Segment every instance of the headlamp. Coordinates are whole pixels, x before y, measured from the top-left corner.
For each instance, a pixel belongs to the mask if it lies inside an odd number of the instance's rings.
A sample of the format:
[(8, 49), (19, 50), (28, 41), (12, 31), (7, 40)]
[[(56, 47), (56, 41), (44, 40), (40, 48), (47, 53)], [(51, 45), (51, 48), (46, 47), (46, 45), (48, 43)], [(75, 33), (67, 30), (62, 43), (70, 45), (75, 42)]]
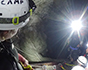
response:
[(76, 21), (72, 21), (71, 28), (72, 26), (73, 31), (79, 31), (82, 27), (82, 22), (79, 20), (74, 20)]

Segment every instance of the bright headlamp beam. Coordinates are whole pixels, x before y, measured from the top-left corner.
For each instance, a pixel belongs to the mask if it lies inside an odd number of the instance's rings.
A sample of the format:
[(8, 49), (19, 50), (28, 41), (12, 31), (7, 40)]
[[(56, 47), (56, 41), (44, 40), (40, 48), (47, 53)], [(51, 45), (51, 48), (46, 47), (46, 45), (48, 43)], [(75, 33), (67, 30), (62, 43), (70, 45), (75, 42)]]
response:
[(79, 20), (74, 20), (76, 21), (72, 21), (71, 28), (72, 26), (73, 31), (79, 31), (82, 27), (81, 21)]

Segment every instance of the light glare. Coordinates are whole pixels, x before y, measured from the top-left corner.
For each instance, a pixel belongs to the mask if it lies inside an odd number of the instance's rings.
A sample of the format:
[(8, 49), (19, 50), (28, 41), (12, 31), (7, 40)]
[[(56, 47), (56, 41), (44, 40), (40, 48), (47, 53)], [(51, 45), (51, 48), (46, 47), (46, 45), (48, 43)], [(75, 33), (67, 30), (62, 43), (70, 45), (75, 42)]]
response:
[(77, 20), (73, 21), (72, 20), (72, 25), (71, 26), (74, 31), (79, 31), (82, 27), (81, 21)]

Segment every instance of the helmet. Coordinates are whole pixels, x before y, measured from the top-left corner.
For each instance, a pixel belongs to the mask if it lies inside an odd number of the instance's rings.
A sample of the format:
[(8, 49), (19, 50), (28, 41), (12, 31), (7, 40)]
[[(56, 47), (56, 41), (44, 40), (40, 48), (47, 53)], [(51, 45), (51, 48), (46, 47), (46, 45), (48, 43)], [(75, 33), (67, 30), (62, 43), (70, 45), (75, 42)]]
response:
[(83, 56), (79, 56), (77, 60), (78, 63), (84, 66), (88, 65), (87, 64), (87, 59)]
[[(30, 11), (29, 13), (30, 7), (30, 1), (32, 2), (34, 1), (29, 0), (0, 0), (0, 10), (1, 8), (0, 13), (0, 30), (11, 30), (20, 28), (24, 26), (28, 23), (30, 14), (29, 15)], [(31, 5), (31, 6), (35, 6), (36, 5)], [(33, 2), (32, 4), (34, 4)]]
[(77, 69), (81, 70), (85, 70), (82, 66), (76, 65), (78, 66), (74, 66), (71, 70), (77, 70)]

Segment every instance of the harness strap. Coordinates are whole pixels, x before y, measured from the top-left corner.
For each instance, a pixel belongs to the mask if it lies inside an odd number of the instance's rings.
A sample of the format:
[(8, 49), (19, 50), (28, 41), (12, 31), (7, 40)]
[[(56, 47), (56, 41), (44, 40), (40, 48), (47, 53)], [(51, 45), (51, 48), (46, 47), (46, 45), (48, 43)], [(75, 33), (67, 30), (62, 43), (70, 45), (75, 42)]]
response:
[[(11, 58), (16, 64), (18, 70), (20, 70), (17, 58), (14, 56), (10, 50), (6, 49), (2, 42), (0, 42), (0, 44), (1, 44), (4, 51), (6, 51), (6, 53), (10, 56), (8, 57), (12, 57)], [(2, 50), (2, 52), (3, 52), (3, 51)]]

